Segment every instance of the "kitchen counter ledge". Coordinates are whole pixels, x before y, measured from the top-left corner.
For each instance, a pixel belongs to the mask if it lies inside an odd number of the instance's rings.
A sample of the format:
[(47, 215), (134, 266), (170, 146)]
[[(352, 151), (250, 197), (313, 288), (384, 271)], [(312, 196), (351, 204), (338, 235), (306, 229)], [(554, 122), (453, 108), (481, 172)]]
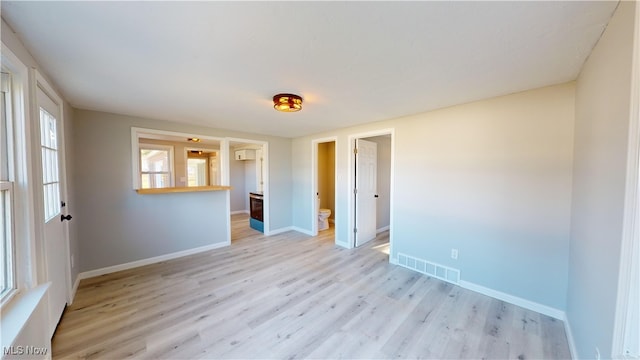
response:
[(233, 188), (230, 186), (221, 186), (217, 185), (215, 186), (209, 186), (187, 187), (179, 187), (163, 188), (141, 189), (136, 189), (137, 194), (160, 194), (173, 193), (194, 192), (217, 191), (230, 190)]

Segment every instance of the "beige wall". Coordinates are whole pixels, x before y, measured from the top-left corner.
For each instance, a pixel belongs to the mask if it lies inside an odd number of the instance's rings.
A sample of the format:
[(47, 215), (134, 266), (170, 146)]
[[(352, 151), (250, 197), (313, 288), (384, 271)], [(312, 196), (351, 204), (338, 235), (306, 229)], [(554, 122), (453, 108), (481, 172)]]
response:
[(636, 3), (623, 1), (615, 12), (604, 33), (585, 64), (577, 80), (576, 95), (576, 109), (572, 216), (567, 312), (579, 358), (593, 358), (598, 347), (603, 359), (621, 354), (612, 354), (613, 334), (622, 237), (630, 114), (633, 39)]

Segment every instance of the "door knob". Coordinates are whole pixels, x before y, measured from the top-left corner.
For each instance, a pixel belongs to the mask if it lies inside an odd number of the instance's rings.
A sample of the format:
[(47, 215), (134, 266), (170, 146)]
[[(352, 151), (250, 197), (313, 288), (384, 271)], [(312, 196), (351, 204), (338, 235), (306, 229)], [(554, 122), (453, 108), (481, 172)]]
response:
[(72, 217), (71, 215), (61, 215), (61, 221), (65, 221), (65, 220), (69, 221), (73, 218)]
[(377, 194), (375, 194), (374, 197), (377, 198), (380, 196)]

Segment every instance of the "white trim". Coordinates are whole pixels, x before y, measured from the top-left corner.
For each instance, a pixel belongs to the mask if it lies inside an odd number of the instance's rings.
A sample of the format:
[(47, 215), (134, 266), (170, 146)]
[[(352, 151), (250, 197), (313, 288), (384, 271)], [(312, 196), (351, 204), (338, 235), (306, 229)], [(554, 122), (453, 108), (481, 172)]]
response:
[(181, 251), (154, 257), (117, 265), (102, 268), (88, 271), (78, 274), (78, 281), (84, 279), (103, 275), (147, 265), (161, 262), (179, 258), (224, 247), (231, 244), (228, 242), (222, 242)]
[(339, 240), (336, 237), (335, 242), (335, 244), (341, 247), (346, 248), (347, 248), (348, 250), (349, 246), (348, 242), (343, 241)]
[(353, 231), (355, 224), (355, 218), (354, 213), (355, 207), (353, 191), (355, 162), (353, 154), (353, 149), (356, 139), (365, 139), (371, 137), (387, 135), (391, 135), (390, 193), (389, 208), (390, 206), (389, 241), (389, 254), (390, 262), (393, 254), (394, 238), (394, 203), (395, 193), (394, 189), (395, 179), (395, 128), (386, 128), (362, 133), (352, 134), (348, 136), (348, 177), (347, 189), (348, 193), (347, 200), (348, 216), (347, 223), (349, 248), (355, 247), (355, 237)]
[(292, 230), (311, 236), (317, 236), (317, 234), (313, 234), (310, 230), (305, 229), (295, 226), (291, 226), (291, 230)]
[(71, 295), (71, 299), (68, 305), (70, 305), (72, 304), (78, 289), (81, 279), (79, 275), (76, 278), (76, 279), (72, 288)]
[(378, 234), (382, 232), (386, 231), (390, 229), (390, 226), (386, 226), (376, 229), (376, 234)]
[(22, 201), (14, 202), (15, 239), (24, 239), (24, 241), (16, 243), (16, 257), (21, 260), (21, 264), (17, 264), (16, 271), (16, 282), (18, 290), (33, 287), (38, 284), (38, 260), (35, 243), (37, 235), (35, 212), (35, 197), (33, 184), (35, 176), (32, 156), (33, 150), (32, 142), (31, 101), (31, 85), (29, 68), (2, 42), (0, 55), (2, 66), (10, 71), (12, 75), (12, 88), (13, 134), (15, 142), (14, 196)]
[(567, 313), (563, 313), (563, 320), (565, 332), (567, 339), (571, 356), (572, 359), (578, 359), (578, 355), (574, 340), (569, 320), (566, 314)]
[(466, 281), (460, 279), (459, 284), (463, 288), (489, 296), (493, 298), (507, 302), (560, 320), (565, 320), (565, 315), (564, 311), (541, 304), (525, 299), (489, 288)]
[(285, 227), (277, 229), (271, 230), (269, 233), (265, 233), (266, 236), (271, 236), (294, 230), (295, 229), (291, 226), (287, 226), (289, 227)]
[(230, 215), (243, 214), (248, 214), (250, 213), (249, 210), (240, 210), (236, 211), (232, 211), (231, 210)]

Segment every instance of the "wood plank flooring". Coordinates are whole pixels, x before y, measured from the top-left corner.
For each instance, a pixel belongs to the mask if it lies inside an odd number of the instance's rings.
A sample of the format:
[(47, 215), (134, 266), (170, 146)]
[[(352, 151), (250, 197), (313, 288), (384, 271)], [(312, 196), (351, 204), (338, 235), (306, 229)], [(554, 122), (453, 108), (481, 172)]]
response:
[(65, 312), (53, 339), (53, 358), (116, 359), (132, 358), (149, 359), (258, 359), (339, 358), (362, 359), (416, 358), (457, 359), (564, 359), (570, 357), (563, 322), (411, 271), (388, 263), (388, 233), (383, 233), (374, 241), (361, 248), (348, 250), (333, 245), (333, 228), (314, 238), (291, 231), (268, 238), (249, 228), (247, 215), (233, 215), (232, 220), (232, 246), (160, 263), (83, 280), (80, 285), (74, 302)]

